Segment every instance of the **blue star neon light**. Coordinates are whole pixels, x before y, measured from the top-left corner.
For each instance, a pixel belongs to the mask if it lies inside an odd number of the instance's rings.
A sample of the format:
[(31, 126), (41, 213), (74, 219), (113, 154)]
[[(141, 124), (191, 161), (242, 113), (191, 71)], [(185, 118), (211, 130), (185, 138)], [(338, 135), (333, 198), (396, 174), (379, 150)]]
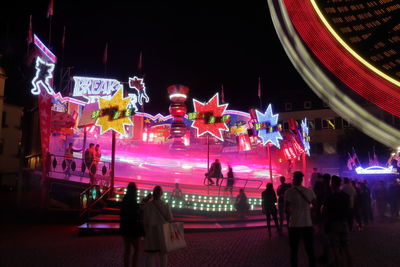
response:
[[(277, 130), (270, 132), (269, 129), (263, 128), (258, 131), (258, 135), (261, 139), (263, 143), (263, 145), (265, 145), (269, 142), (270, 142), (278, 148), (280, 148), (279, 140), (283, 139), (279, 131)], [(270, 103), (265, 112), (266, 113), (262, 113), (257, 110), (256, 111), (257, 121), (260, 123), (268, 123), (271, 127), (277, 126), (278, 122), (278, 114), (273, 115), (272, 111), (272, 107)]]
[(301, 121), (302, 137), (302, 142), (307, 155), (310, 156), (310, 150), (309, 133), (309, 128), (307, 124), (307, 120), (305, 117), (305, 119)]

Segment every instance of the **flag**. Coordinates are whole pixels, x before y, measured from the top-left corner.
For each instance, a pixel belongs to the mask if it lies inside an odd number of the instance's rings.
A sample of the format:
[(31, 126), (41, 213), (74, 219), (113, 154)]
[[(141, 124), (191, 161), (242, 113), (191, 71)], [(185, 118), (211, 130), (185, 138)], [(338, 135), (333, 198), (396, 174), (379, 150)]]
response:
[(142, 72), (142, 52), (141, 50), (139, 57), (137, 68), (138, 68), (139, 72)]
[(355, 147), (352, 147), (353, 153), (353, 158), (354, 166), (360, 165), (358, 157), (354, 148)]
[(53, 10), (54, 2), (53, 0), (49, 0), (49, 4), (47, 12), (47, 18), (50, 18), (48, 17), (53, 16), (54, 8)]
[(33, 36), (32, 31), (32, 15), (30, 15), (29, 20), (29, 25), (28, 32), (27, 41), (28, 45), (32, 43), (33, 41), (32, 34)]
[(350, 154), (349, 152), (348, 155), (349, 157), (347, 161), (347, 166), (350, 171), (352, 170), (354, 165), (355, 165), (354, 159)]
[(379, 161), (378, 157), (375, 152), (375, 147), (373, 147), (373, 160), (374, 166), (379, 166)]
[(103, 56), (103, 64), (106, 65), (108, 60), (108, 43), (106, 43)]
[(224, 92), (224, 88), (222, 83), (221, 88), (221, 102), (224, 103), (225, 103)]
[(65, 24), (63, 30), (63, 35), (61, 41), (61, 46), (64, 50), (65, 44), (65, 39), (66, 29)]
[(374, 164), (373, 160), (370, 156), (370, 152), (368, 152), (369, 166), (374, 166)]
[(261, 100), (261, 86), (260, 77), (258, 77), (258, 96)]

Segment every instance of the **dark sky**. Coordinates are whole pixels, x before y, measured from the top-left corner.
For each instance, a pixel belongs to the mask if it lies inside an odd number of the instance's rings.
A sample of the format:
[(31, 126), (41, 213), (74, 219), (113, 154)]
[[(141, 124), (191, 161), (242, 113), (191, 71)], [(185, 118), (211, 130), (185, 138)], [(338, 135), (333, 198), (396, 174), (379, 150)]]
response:
[[(190, 96), (206, 102), (224, 84), (226, 101), (230, 103), (230, 108), (245, 110), (250, 106), (259, 104), (257, 93), (258, 75), (262, 82), (262, 96), (264, 104), (273, 96), (294, 90), (300, 94), (311, 91), (293, 67), (282, 48), (272, 24), (267, 5), (266, 0), (230, 1), (156, 1), (152, 0), (134, 1), (67, 1), (55, 0), (52, 33), (52, 50), (61, 59), (60, 43), (63, 25), (67, 27), (64, 66), (74, 66), (73, 75), (104, 77), (104, 69), (102, 59), (105, 43), (109, 42), (107, 77), (127, 81), (128, 77), (137, 74), (137, 63), (140, 51), (143, 51), (143, 65), (150, 102), (146, 107), (146, 111), (166, 113), (169, 103), (166, 89), (170, 84), (179, 83), (186, 85), (191, 89)], [(4, 64), (9, 77), (6, 90), (9, 99), (14, 99), (24, 89), (21, 80), (30, 78), (22, 64), (26, 51), (26, 40), (29, 16), (33, 14), (33, 30), (47, 43), (48, 39), (49, 21), (46, 17), (48, 0), (29, 1), (24, 5), (6, 8), (1, 16), (0, 48), (6, 59)]]

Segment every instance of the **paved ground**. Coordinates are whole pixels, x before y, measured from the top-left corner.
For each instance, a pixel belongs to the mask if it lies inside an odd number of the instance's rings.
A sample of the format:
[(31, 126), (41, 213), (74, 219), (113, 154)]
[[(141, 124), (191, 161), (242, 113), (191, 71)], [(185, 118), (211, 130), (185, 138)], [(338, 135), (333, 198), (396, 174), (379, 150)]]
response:
[[(0, 232), (0, 266), (7, 267), (30, 266), (122, 266), (122, 239), (118, 236), (99, 236), (79, 237), (75, 226), (55, 225), (40, 225), (2, 224)], [(169, 266), (281, 266), (289, 266), (287, 237), (274, 236), (270, 240), (266, 234), (266, 229), (247, 230), (207, 233), (194, 233), (186, 234), (187, 248), (169, 255)], [(361, 231), (352, 233), (350, 243), (354, 258), (354, 266), (369, 266), (373, 267), (400, 266), (399, 248), (400, 244), (400, 222), (387, 222), (385, 223), (376, 223)], [(303, 258), (300, 266), (305, 266), (304, 252), (302, 248), (299, 256)]]

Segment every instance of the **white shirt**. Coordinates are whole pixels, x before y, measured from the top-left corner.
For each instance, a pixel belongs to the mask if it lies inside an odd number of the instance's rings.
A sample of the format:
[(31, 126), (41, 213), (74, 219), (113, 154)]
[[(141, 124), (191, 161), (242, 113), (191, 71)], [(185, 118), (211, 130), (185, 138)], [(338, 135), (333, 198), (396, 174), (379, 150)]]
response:
[(355, 188), (350, 184), (344, 184), (342, 188), (342, 191), (348, 195), (350, 200), (350, 208), (353, 208), (354, 206), (354, 200), (357, 194)]
[(285, 191), (285, 203), (288, 205), (290, 214), (289, 227), (312, 227), (312, 222), (310, 210), (310, 203), (304, 199), (299, 191), (301, 191), (303, 194), (310, 202), (316, 198), (314, 192), (310, 189), (303, 186), (295, 186)]

